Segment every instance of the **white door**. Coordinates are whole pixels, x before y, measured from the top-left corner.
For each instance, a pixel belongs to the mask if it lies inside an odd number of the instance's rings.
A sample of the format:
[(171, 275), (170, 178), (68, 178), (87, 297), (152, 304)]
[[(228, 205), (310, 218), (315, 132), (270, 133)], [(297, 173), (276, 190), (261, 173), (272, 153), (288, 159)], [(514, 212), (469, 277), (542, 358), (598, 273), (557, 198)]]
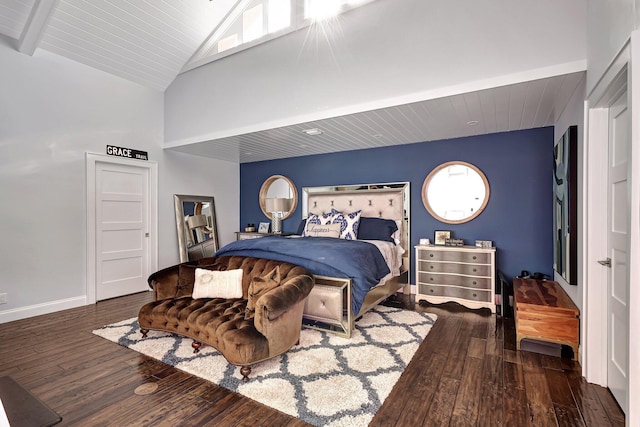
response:
[(105, 162), (96, 162), (95, 174), (96, 256), (96, 299), (101, 300), (148, 290), (146, 279), (148, 275), (150, 251), (149, 242), (149, 168)]
[(608, 357), (607, 384), (623, 411), (627, 406), (628, 382), (629, 315), (628, 310), (629, 282), (628, 255), (629, 239), (628, 235), (629, 223), (628, 163), (630, 149), (630, 112), (627, 106), (627, 92), (625, 91), (609, 109), (609, 161), (608, 170), (609, 182), (608, 186), (609, 200), (608, 227), (608, 250), (610, 266), (607, 285), (608, 305)]

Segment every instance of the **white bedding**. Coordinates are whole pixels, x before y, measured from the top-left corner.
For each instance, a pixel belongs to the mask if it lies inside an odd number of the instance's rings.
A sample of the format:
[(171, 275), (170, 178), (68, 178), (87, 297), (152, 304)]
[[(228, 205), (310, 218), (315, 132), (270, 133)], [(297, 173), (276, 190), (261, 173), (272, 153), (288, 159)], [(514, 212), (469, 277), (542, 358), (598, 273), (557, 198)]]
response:
[(389, 277), (388, 275), (380, 282), (383, 283), (391, 277), (400, 276), (400, 269), (402, 265), (402, 255), (406, 252), (402, 247), (391, 242), (378, 240), (362, 240), (375, 245), (379, 249), (391, 272)]

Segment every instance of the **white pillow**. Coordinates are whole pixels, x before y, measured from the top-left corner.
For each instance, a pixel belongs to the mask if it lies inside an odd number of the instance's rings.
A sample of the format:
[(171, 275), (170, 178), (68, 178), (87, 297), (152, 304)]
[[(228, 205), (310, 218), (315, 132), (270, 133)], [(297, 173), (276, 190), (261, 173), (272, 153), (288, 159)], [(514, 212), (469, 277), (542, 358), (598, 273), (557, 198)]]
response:
[[(313, 224), (320, 225), (331, 224), (334, 217), (341, 213), (334, 208), (332, 208), (330, 212), (318, 215), (310, 212), (306, 221), (306, 224)], [(303, 236), (310, 236), (306, 232), (306, 226), (303, 232)]]
[(325, 237), (340, 238), (341, 225), (337, 223), (335, 224), (323, 224), (325, 225), (317, 224), (308, 224), (305, 228), (305, 236), (316, 237)]
[(361, 214), (361, 210), (350, 213), (339, 213), (335, 215), (331, 221), (332, 224), (340, 224), (340, 238), (348, 240), (356, 240), (357, 238)]
[(242, 280), (243, 270), (239, 269), (222, 271), (218, 271), (196, 268), (195, 273), (195, 278), (192, 298), (196, 299), (201, 298), (242, 298)]

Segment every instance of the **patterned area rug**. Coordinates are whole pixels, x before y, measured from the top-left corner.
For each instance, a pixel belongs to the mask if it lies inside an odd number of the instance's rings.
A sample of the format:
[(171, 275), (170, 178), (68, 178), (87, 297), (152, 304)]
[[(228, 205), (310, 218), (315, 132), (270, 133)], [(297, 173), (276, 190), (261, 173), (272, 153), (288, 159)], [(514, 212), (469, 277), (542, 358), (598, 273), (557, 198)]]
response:
[(228, 364), (218, 351), (205, 345), (198, 354), (194, 354), (191, 345), (192, 340), (163, 332), (151, 331), (146, 339), (141, 338), (137, 317), (94, 330), (95, 334), (236, 392), (316, 426), (367, 426), (381, 406), (436, 320), (436, 315), (383, 306), (377, 306), (356, 323), (356, 329), (350, 339), (339, 337), (329, 333), (308, 329), (302, 329), (300, 343), (283, 355), (253, 366), (249, 382), (242, 383), (239, 367)]

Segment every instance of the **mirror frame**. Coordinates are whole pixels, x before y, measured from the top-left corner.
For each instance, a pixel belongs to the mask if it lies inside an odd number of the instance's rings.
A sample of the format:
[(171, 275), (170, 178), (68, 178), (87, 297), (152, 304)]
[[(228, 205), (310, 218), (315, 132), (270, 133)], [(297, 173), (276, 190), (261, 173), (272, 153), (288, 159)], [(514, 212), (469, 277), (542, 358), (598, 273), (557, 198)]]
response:
[(266, 211), (266, 207), (265, 202), (270, 185), (274, 182), (279, 179), (285, 180), (292, 190), (293, 198), (292, 206), (289, 212), (281, 217), (281, 221), (292, 216), (295, 211), (297, 207), (298, 201), (298, 192), (296, 187), (292, 180), (285, 176), (281, 175), (273, 175), (266, 179), (262, 185), (260, 189), (259, 196), (259, 204), (261, 209), (263, 213), (267, 218), (272, 219), (271, 213)]
[(210, 203), (212, 211), (212, 238), (206, 241), (212, 240), (213, 248), (213, 252), (211, 256), (218, 251), (219, 247), (214, 199), (213, 197), (174, 194), (174, 203), (176, 223), (180, 261), (181, 263), (190, 261), (188, 248), (186, 245), (186, 236), (188, 232), (184, 219), (184, 210), (183, 203), (187, 202), (202, 203)]
[[(485, 174), (476, 166), (470, 163), (462, 161), (451, 161), (441, 164), (432, 170), (424, 180), (421, 194), (423, 203), (426, 209), (435, 219), (448, 224), (459, 224), (468, 222), (476, 218), (483, 212), (487, 205), (490, 197), (490, 188), (488, 180)], [(455, 165), (460, 165), (468, 167), (474, 170), (482, 178), (485, 188), (485, 197), (483, 202), (473, 215), (463, 219), (452, 220), (442, 217), (435, 212), (428, 201), (426, 196), (429, 184), (435, 175), (436, 174), (443, 169)]]

